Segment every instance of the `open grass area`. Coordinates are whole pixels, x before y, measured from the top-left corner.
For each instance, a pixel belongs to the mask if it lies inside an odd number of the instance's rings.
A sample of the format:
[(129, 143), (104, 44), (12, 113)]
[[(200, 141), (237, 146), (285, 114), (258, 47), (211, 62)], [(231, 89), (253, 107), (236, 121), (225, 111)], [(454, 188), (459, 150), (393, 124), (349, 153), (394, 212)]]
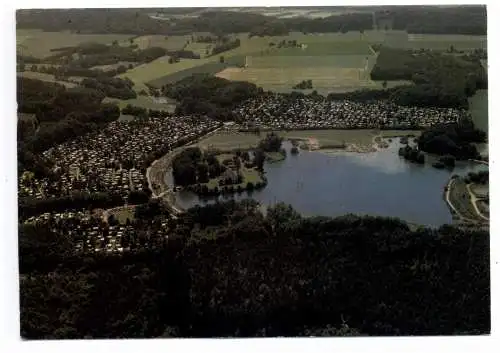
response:
[[(244, 61), (243, 54), (255, 53), (268, 48), (269, 38), (248, 38), (248, 35), (241, 34), (237, 36), (241, 41), (241, 46), (218, 55), (196, 59), (181, 59), (179, 62), (170, 64), (167, 56), (155, 60), (150, 63), (139, 66), (119, 76), (128, 77), (136, 83), (148, 83), (157, 86), (180, 79), (186, 76), (195, 73), (205, 73), (214, 74), (226, 67), (242, 65)], [(225, 64), (220, 64), (219, 61), (220, 56), (224, 56), (225, 60)], [(191, 69), (190, 72), (185, 70)]]
[(316, 139), (320, 145), (340, 145), (343, 143), (370, 144), (374, 136), (378, 134), (378, 130), (303, 130), (299, 131), (292, 131), (280, 133), (283, 137), (289, 138), (308, 139)]
[(125, 62), (119, 62), (114, 64), (104, 65), (100, 65), (92, 67), (91, 69), (97, 69), (105, 71), (109, 71), (114, 70), (121, 66), (125, 66), (128, 70), (129, 65), (137, 66), (137, 63), (133, 62), (127, 62), (123, 61)]
[[(253, 83), (267, 91), (271, 91), (283, 93), (288, 93), (295, 90), (294, 86), (304, 80), (312, 80), (313, 89), (305, 90), (301, 90), (306, 94), (316, 90), (319, 94), (326, 95), (329, 93), (346, 92), (362, 89), (375, 89), (382, 88), (382, 82), (377, 82), (370, 79), (369, 72), (361, 68), (350, 68), (330, 66), (325, 66), (315, 67), (287, 67), (279, 68), (275, 67), (267, 68), (239, 68), (233, 67), (227, 68), (217, 73), (216, 76), (230, 80), (237, 81), (245, 81)], [(410, 83), (407, 81), (387, 81), (387, 88)]]
[(449, 197), (452, 204), (461, 216), (471, 220), (475, 220), (479, 218), (475, 211), (468, 191), (465, 183), (462, 179), (456, 178), (452, 183), (450, 189)]
[(470, 184), (471, 191), (479, 198), (483, 198), (488, 197), (489, 193), (489, 185), (474, 184)]
[(90, 42), (106, 44), (110, 44), (114, 41), (124, 41), (132, 37), (132, 35), (122, 34), (78, 34), (67, 31), (55, 32), (46, 32), (39, 30), (18, 29), (16, 32), (17, 37), (16, 39), (18, 52), (22, 54), (42, 58), (52, 55), (51, 49), (77, 45)]
[(77, 84), (71, 82), (61, 81), (55, 79), (54, 75), (36, 72), (26, 71), (22, 72), (18, 72), (17, 75), (20, 76), (27, 78), (41, 80), (41, 81), (52, 82), (58, 83), (65, 86), (69, 88), (72, 88), (78, 86)]
[(236, 57), (229, 58), (223, 63), (213, 60), (201, 65), (195, 66), (168, 74), (157, 79), (147, 82), (151, 85), (155, 87), (160, 87), (166, 84), (173, 83), (191, 75), (196, 74), (215, 74), (227, 68), (237, 66), (237, 65), (241, 66), (245, 60), (239, 56), (234, 56)]
[(116, 220), (122, 225), (126, 224), (127, 220), (132, 221), (134, 220), (134, 208), (130, 207), (124, 207), (110, 212), (110, 215), (113, 215)]
[(486, 36), (460, 35), (423, 34), (408, 34), (408, 48), (418, 49), (421, 48), (437, 50), (448, 50), (452, 44), (455, 50), (462, 50), (466, 51), (476, 49), (487, 49), (487, 40)]
[(254, 134), (244, 133), (226, 133), (220, 132), (212, 135), (207, 138), (200, 141), (195, 145), (199, 146), (201, 148), (213, 148), (223, 150), (231, 150), (237, 148), (246, 148), (255, 147), (264, 135), (260, 136)]
[(488, 90), (478, 90), (474, 96), (469, 98), (469, 110), (471, 114), (474, 123), (477, 128), (482, 130), (488, 133)]
[(114, 98), (106, 97), (103, 102), (117, 104), (121, 110), (128, 105), (145, 108), (147, 109), (160, 110), (171, 112), (175, 112), (176, 102), (170, 99), (164, 98), (156, 101), (153, 97), (145, 96), (139, 96), (135, 99), (123, 100)]
[[(340, 145), (344, 143), (366, 145), (372, 143), (374, 137), (380, 134), (384, 137), (390, 137), (405, 136), (411, 134), (418, 136), (420, 131), (409, 130), (405, 131), (397, 130), (373, 130), (369, 129), (363, 130), (358, 129), (354, 130), (327, 129), (323, 130), (306, 130), (282, 131), (277, 133), (282, 137), (290, 139), (317, 139), (320, 145)], [(226, 151), (238, 148), (246, 148), (255, 147), (262, 138), (266, 136), (264, 131), (260, 136), (255, 134), (239, 132), (237, 133), (230, 133), (220, 132), (198, 142), (196, 145), (202, 148), (214, 148)]]
[(176, 36), (156, 35), (148, 35), (144, 36), (141, 36), (133, 39), (133, 43), (138, 45), (138, 49), (145, 49), (151, 47), (161, 47), (167, 50), (181, 50), (186, 46), (187, 42), (191, 40), (191, 36), (189, 35)]
[(282, 161), (286, 159), (286, 155), (279, 152), (266, 152), (265, 154), (267, 163), (268, 162), (273, 163)]
[[(194, 73), (216, 74), (221, 77), (232, 80), (242, 80), (252, 82), (268, 90), (280, 92), (290, 92), (295, 84), (303, 80), (312, 80), (314, 88), (321, 94), (327, 94), (331, 92), (345, 92), (365, 88), (382, 88), (382, 82), (371, 81), (369, 74), (376, 60), (376, 54), (369, 45), (382, 44), (394, 47), (411, 48), (448, 49), (452, 43), (457, 50), (483, 47), (486, 42), (484, 36), (410, 35), (404, 31), (380, 31), (370, 30), (362, 33), (355, 31), (344, 33), (307, 34), (292, 32), (286, 36), (256, 37), (248, 38), (247, 32), (236, 35), (241, 41), (240, 47), (214, 56), (206, 56), (207, 43), (191, 43), (186, 46), (186, 50), (191, 50), (201, 55), (202, 59), (182, 59), (177, 63), (169, 64), (167, 55), (148, 64), (140, 65), (120, 76), (129, 78), (137, 84), (149, 83), (156, 87), (179, 80)], [(143, 36), (134, 40), (144, 41), (150, 37), (161, 42), (164, 47), (170, 40), (172, 47), (191, 40), (191, 36), (173, 36), (166, 40), (161, 36)], [(283, 40), (288, 41), (295, 40), (303, 47), (279, 48), (275, 46)], [(387, 82), (389, 87), (410, 83), (406, 81)], [(246, 58), (248, 56), (248, 69), (241, 70)], [(219, 62), (220, 55), (226, 59), (224, 65)]]
[(484, 216), (489, 217), (490, 210), (489, 203), (485, 201), (480, 200), (479, 202), (478, 200), (476, 204), (479, 210)]
[(207, 49), (209, 54), (210, 54), (212, 46), (211, 44), (207, 43), (190, 42), (186, 47), (185, 50), (191, 51), (197, 54), (202, 58), (208, 56), (207, 51)]
[(373, 53), (370, 51), (368, 43), (362, 40), (355, 40), (353, 41), (321, 41), (304, 44), (302, 48), (295, 47), (291, 48), (282, 48), (270, 51), (268, 55), (275, 56), (312, 56), (335, 55), (369, 55)]

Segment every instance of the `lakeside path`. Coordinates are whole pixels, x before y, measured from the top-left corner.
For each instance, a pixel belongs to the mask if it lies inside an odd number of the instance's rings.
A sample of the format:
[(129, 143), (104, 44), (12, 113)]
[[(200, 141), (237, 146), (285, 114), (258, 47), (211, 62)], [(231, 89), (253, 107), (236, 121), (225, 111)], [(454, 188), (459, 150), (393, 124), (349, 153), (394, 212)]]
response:
[(477, 215), (487, 221), (490, 221), (488, 220), (490, 219), (483, 215), (477, 206), (477, 202), (480, 201), (471, 189), (469, 184), (468, 183), (466, 187), (468, 191), (471, 198), (471, 202)]

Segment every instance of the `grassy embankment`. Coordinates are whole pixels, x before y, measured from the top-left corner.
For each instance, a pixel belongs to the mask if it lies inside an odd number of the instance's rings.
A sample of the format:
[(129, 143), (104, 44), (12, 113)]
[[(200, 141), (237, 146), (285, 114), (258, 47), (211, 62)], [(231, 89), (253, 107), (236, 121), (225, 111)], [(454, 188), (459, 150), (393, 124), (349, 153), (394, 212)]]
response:
[[(297, 130), (293, 131), (282, 131), (277, 133), (286, 139), (307, 141), (309, 139), (317, 139), (320, 149), (335, 149), (343, 146), (354, 145), (362, 147), (373, 147), (374, 137), (380, 135), (383, 137), (395, 137), (411, 135), (419, 136), (420, 131), (406, 130), (331, 130)], [(238, 148), (244, 149), (256, 147), (264, 134), (259, 135), (248, 133), (236, 132), (238, 133), (218, 133), (211, 136), (198, 142), (196, 145), (202, 148), (213, 148), (224, 151), (229, 151)]]

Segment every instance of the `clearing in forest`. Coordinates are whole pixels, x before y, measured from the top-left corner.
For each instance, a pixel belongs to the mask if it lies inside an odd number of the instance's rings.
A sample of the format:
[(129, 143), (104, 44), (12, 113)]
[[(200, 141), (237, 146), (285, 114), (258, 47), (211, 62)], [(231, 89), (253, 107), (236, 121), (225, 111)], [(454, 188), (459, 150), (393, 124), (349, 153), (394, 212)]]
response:
[(65, 47), (69, 47), (91, 42), (105, 44), (111, 44), (115, 41), (125, 41), (132, 37), (132, 35), (122, 34), (78, 34), (67, 31), (55, 32), (46, 32), (38, 30), (33, 30), (19, 29), (16, 31), (17, 39), (17, 51), (22, 55), (43, 58), (53, 54), (56, 52), (50, 50)]

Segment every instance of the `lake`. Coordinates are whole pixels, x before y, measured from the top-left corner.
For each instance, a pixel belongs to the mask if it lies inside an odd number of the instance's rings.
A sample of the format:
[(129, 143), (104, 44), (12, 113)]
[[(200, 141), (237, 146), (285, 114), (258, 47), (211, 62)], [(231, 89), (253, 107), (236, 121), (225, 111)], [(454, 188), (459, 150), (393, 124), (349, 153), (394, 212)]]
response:
[[(289, 153), (291, 144), (286, 141), (283, 145), (289, 154), (283, 162), (265, 164), (265, 168), (268, 184), (264, 189), (248, 193), (220, 196), (220, 200), (231, 198), (236, 200), (250, 197), (268, 206), (280, 201), (290, 204), (298, 211), (306, 216), (320, 215), (325, 216), (337, 216), (349, 213), (396, 217), (414, 223), (431, 226), (437, 226), (452, 222), (452, 216), (443, 198), (443, 190), (452, 174), (462, 175), (472, 171), (485, 170), (488, 166), (469, 162), (459, 162), (453, 171), (435, 169), (431, 165), (433, 157), (428, 157), (425, 166), (407, 162), (397, 153), (400, 146), (399, 139), (394, 139), (385, 150), (363, 154), (357, 153), (317, 151), (300, 151), (299, 155), (294, 156)], [(196, 194), (182, 190), (176, 194), (177, 204), (186, 209), (197, 204), (203, 204), (216, 201), (215, 197), (201, 200)], [(173, 179), (170, 171), (165, 177), (170, 186)]]

